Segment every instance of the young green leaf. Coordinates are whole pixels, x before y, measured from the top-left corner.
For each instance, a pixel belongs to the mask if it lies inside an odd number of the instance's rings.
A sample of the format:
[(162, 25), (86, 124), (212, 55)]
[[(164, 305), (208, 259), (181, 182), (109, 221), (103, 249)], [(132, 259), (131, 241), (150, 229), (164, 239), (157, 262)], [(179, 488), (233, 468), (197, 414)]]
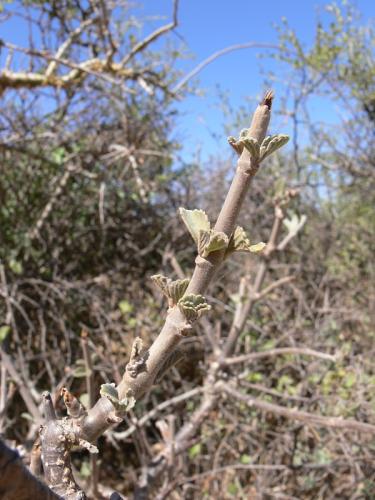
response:
[(113, 405), (118, 413), (123, 413), (132, 409), (135, 405), (136, 401), (132, 394), (130, 388), (126, 396), (120, 401), (117, 389), (114, 383), (108, 383), (106, 384), (102, 384), (100, 390), (100, 395), (107, 398)]
[(245, 231), (241, 226), (237, 226), (229, 242), (228, 248), (226, 254), (225, 258), (236, 251), (241, 252), (246, 252), (257, 253), (261, 251), (266, 247), (265, 243), (261, 242), (251, 246), (250, 240), (249, 240)]
[(198, 242), (197, 246), (198, 248), (198, 254), (205, 258), (212, 252), (220, 250), (225, 248), (228, 246), (229, 240), (226, 234), (222, 232), (218, 232), (213, 230), (205, 231), (199, 231)]
[(4, 341), (9, 333), (10, 331), (10, 327), (9, 325), (5, 325), (1, 327), (0, 328), (0, 343)]
[(293, 235), (296, 235), (301, 228), (302, 228), (305, 223), (307, 219), (306, 215), (303, 215), (299, 218), (297, 214), (293, 213), (290, 217), (289, 219), (285, 219), (284, 218), (283, 223), (286, 227), (287, 228), (289, 233)]
[(184, 315), (187, 321), (191, 323), (195, 321), (205, 312), (209, 311), (212, 308), (207, 303), (204, 297), (201, 295), (190, 294), (183, 297), (178, 303), (179, 308)]
[(189, 283), (189, 279), (183, 279), (172, 281), (171, 279), (159, 274), (151, 276), (151, 278), (154, 282), (161, 290), (164, 295), (170, 300), (170, 306), (172, 307), (177, 304), (180, 299), (184, 294), (187, 288)]
[(251, 157), (255, 162), (259, 161), (260, 153), (260, 147), (258, 142), (255, 138), (251, 137), (242, 137), (244, 138), (240, 138), (239, 142), (249, 151)]
[(196, 209), (192, 210), (188, 210), (180, 206), (179, 212), (182, 219), (196, 243), (198, 244), (199, 231), (210, 231), (210, 223), (208, 218), (206, 214), (203, 210)]
[(169, 297), (171, 298), (173, 305), (177, 304), (178, 302), (183, 296), (189, 284), (189, 279), (181, 279), (173, 281), (168, 285), (168, 289)]
[(259, 242), (259, 243), (252, 245), (251, 244), (248, 250), (250, 251), (248, 252), (254, 253), (258, 253), (262, 251), (266, 246), (267, 245), (263, 242)]
[(282, 134), (272, 136), (268, 136), (264, 139), (260, 148), (260, 161), (262, 161), (267, 157), (287, 143), (289, 140), (289, 136)]
[(196, 443), (198, 444), (193, 445), (189, 450), (188, 454), (190, 459), (194, 459), (196, 457), (200, 455), (202, 447), (200, 443)]
[(233, 136), (229, 136), (227, 139), (230, 145), (236, 152), (239, 156), (242, 153), (243, 149), (243, 144), (234, 137)]
[(171, 279), (159, 274), (155, 275), (152, 275), (151, 278), (155, 285), (161, 290), (164, 295), (168, 297), (168, 285), (171, 281)]

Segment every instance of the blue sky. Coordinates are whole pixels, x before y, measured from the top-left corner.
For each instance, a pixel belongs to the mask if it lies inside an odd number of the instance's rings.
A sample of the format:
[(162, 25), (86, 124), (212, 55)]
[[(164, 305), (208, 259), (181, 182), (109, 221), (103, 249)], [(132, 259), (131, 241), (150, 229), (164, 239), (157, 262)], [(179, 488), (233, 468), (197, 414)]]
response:
[[(312, 42), (316, 23), (319, 16), (328, 19), (323, 7), (328, 0), (269, 0), (262, 2), (251, 0), (180, 0), (179, 15), (179, 25), (173, 38), (184, 41), (193, 57), (179, 61), (179, 67), (186, 73), (202, 60), (219, 50), (234, 44), (253, 42), (277, 44), (277, 32), (274, 25), (280, 23), (282, 17), (286, 17), (291, 27), (295, 30), (302, 41), (308, 45)], [(259, 96), (264, 90), (264, 75), (260, 70), (260, 63), (266, 70), (275, 67), (275, 62), (268, 58), (261, 61), (256, 57), (261, 49), (244, 49), (227, 54), (216, 60), (199, 74), (199, 85), (203, 90), (203, 96), (191, 96), (180, 103), (178, 108), (181, 113), (176, 125), (175, 136), (184, 143), (183, 154), (188, 161), (198, 148), (202, 151), (202, 159), (206, 159), (211, 153), (217, 152), (218, 147), (226, 147), (226, 140), (223, 131), (224, 116), (218, 105), (217, 85), (228, 94), (233, 107), (238, 107), (245, 98)], [(135, 13), (145, 18), (145, 34), (171, 19), (172, 9), (172, 0), (144, 0), (143, 5), (134, 9)], [(13, 23), (5, 23), (2, 27), (1, 37), (16, 44), (27, 45), (27, 38), (25, 28)], [(334, 103), (316, 99), (313, 106), (316, 119), (335, 122), (338, 111)], [(375, 18), (375, 0), (357, 0), (352, 2), (362, 14), (362, 19), (365, 23)], [(289, 83), (281, 81), (276, 90), (278, 96), (283, 95)], [(212, 133), (220, 135), (222, 139), (218, 142), (212, 137)], [(239, 131), (233, 130), (233, 136)]]
[[(319, 17), (329, 18), (323, 8), (329, 1), (317, 0), (269, 0), (262, 2), (251, 0), (233, 0), (229, 1), (211, 0), (180, 0), (178, 35), (186, 42), (195, 59), (182, 61), (180, 66), (186, 71), (191, 70), (196, 64), (218, 50), (230, 45), (254, 41), (273, 44), (277, 44), (277, 33), (273, 25), (279, 24), (283, 16), (287, 18), (290, 26), (295, 30), (302, 41), (308, 45), (313, 41), (316, 22)], [(222, 134), (224, 117), (217, 105), (218, 101), (216, 89), (218, 85), (229, 94), (233, 106), (239, 106), (245, 97), (255, 97), (262, 92), (264, 79), (260, 69), (260, 62), (264, 68), (270, 68), (274, 63), (269, 59), (258, 60), (259, 49), (246, 49), (224, 55), (205, 68), (199, 75), (200, 86), (205, 90), (203, 97), (190, 97), (178, 106), (183, 115), (178, 124), (178, 136), (183, 138), (185, 143), (184, 153), (190, 155), (198, 147), (202, 148), (203, 158), (217, 150), (218, 144), (211, 136), (211, 132)], [(139, 12), (148, 15), (164, 15), (167, 19), (171, 18), (172, 0), (153, 0), (145, 3)], [(333, 104), (316, 99), (314, 109), (317, 117), (327, 121), (335, 121), (338, 111)], [(358, 0), (353, 3), (359, 10), (365, 23), (375, 19), (375, 0)], [(283, 82), (277, 90), (280, 95), (286, 90), (288, 82)], [(161, 21), (155, 21), (154, 26), (160, 25)], [(223, 136), (223, 148), (226, 141)]]

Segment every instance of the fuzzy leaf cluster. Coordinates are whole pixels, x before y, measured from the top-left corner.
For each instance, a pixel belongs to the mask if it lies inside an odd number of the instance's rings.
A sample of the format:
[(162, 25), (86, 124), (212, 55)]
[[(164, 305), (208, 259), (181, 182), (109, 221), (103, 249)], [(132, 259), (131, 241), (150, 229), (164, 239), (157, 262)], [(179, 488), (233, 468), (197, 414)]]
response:
[(230, 239), (225, 233), (216, 231), (211, 228), (210, 222), (206, 214), (203, 210), (188, 210), (184, 208), (179, 209), (181, 217), (197, 245), (198, 253), (201, 257), (206, 258), (212, 252), (220, 250), (225, 250), (225, 258), (236, 251), (256, 253), (260, 252), (266, 245), (261, 242), (252, 246), (250, 241), (243, 227), (237, 226)]
[(206, 300), (202, 295), (188, 294), (181, 299), (178, 303), (179, 308), (189, 323), (193, 323), (202, 316), (202, 314), (210, 310), (211, 306), (207, 304)]
[(290, 235), (296, 235), (301, 228), (302, 228), (305, 223), (307, 219), (306, 215), (303, 215), (299, 218), (297, 214), (293, 213), (288, 219), (283, 219), (283, 223), (286, 227)]
[(203, 210), (188, 210), (181, 207), (179, 211), (181, 217), (194, 240), (197, 245), (198, 253), (201, 257), (206, 258), (212, 252), (224, 249), (228, 246), (229, 240), (225, 233), (216, 231), (211, 229), (211, 225), (207, 215)]
[(107, 398), (114, 406), (117, 413), (122, 414), (132, 409), (135, 405), (136, 401), (134, 397), (133, 397), (129, 391), (125, 398), (120, 400), (117, 389), (115, 383), (109, 383), (105, 384), (102, 384), (100, 390), (100, 395)]
[(283, 146), (289, 141), (289, 136), (283, 134), (279, 134), (265, 137), (261, 144), (254, 138), (248, 135), (248, 128), (241, 131), (239, 139), (237, 140), (232, 136), (228, 137), (228, 142), (239, 155), (242, 153), (244, 148), (248, 151), (252, 160), (257, 163), (261, 163), (266, 158)]
[(265, 243), (261, 242), (257, 243), (258, 244), (251, 245), (250, 241), (245, 231), (241, 226), (237, 226), (231, 238), (230, 239), (228, 247), (225, 256), (225, 258), (235, 252), (243, 252), (258, 253), (262, 251), (265, 247)]
[(229, 240), (226, 234), (222, 232), (218, 232), (211, 229), (208, 231), (200, 231), (197, 246), (198, 250), (198, 254), (205, 258), (212, 252), (224, 249), (228, 247)]
[(162, 292), (168, 299), (171, 307), (177, 304), (178, 302), (183, 296), (187, 288), (189, 283), (189, 279), (179, 279), (175, 281), (160, 274), (151, 276), (151, 278), (155, 284), (159, 287)]

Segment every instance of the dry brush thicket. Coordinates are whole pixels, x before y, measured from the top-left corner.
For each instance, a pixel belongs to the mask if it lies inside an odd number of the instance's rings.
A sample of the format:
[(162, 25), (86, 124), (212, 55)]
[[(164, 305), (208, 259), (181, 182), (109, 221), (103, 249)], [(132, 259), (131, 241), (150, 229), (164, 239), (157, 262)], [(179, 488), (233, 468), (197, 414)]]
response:
[[(1, 39), (0, 198), (0, 308), (2, 316), (0, 330), (0, 497), (11, 499), (46, 498), (225, 498), (372, 499), (375, 494), (375, 394), (373, 310), (374, 304), (374, 169), (373, 60), (366, 44), (370, 32), (355, 26), (351, 9), (330, 8), (335, 20), (328, 30), (319, 25), (313, 49), (304, 49), (290, 29), (282, 31), (274, 56), (291, 71), (290, 101), (282, 102), (277, 111), (292, 121), (291, 147), (280, 149), (288, 140), (271, 120), (273, 94), (267, 91), (256, 108), (249, 128), (229, 140), (234, 158), (213, 157), (208, 165), (188, 165), (181, 160), (175, 122), (177, 101), (195, 90), (190, 80), (205, 63), (184, 77), (174, 67), (185, 51), (169, 38), (178, 24), (178, 1), (172, 5), (171, 21), (153, 28), (141, 38), (139, 13), (128, 1), (52, 1), (4, 2), (0, 20), (5, 25), (16, 20), (30, 33), (26, 46), (17, 46)], [(318, 93), (344, 104), (348, 112), (337, 133), (310, 118), (308, 98)], [(235, 117), (230, 113), (231, 131), (249, 123), (248, 105)], [(298, 141), (302, 131), (308, 135), (307, 147)]]

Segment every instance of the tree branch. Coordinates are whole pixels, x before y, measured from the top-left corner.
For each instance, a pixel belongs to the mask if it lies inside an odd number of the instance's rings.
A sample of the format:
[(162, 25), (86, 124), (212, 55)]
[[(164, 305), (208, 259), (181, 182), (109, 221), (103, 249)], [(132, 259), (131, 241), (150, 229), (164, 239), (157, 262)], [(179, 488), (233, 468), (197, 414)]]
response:
[(328, 417), (288, 408), (271, 403), (266, 402), (239, 392), (233, 385), (226, 382), (218, 382), (216, 386), (217, 388), (227, 394), (227, 395), (247, 404), (251, 408), (255, 408), (263, 411), (272, 413), (292, 420), (296, 420), (308, 425), (314, 425), (319, 427), (356, 431), (364, 433), (375, 434), (375, 425), (370, 424), (357, 421), (353, 419), (345, 419), (341, 417)]
[(0, 347), (0, 356), (3, 364), (6, 368), (11, 377), (17, 385), (19, 391), (25, 404), (28, 411), (33, 418), (36, 423), (40, 423), (42, 419), (38, 408), (34, 401), (31, 393), (14, 366), (13, 362), (10, 356)]
[[(181, 310), (176, 306), (169, 310), (165, 324), (159, 335), (149, 349), (144, 357), (144, 367), (135, 376), (127, 369), (122, 380), (117, 389), (120, 399), (124, 398), (130, 392), (138, 400), (152, 385), (161, 366), (191, 328)], [(242, 204), (252, 179), (258, 170), (259, 162), (244, 148), (238, 162), (237, 170), (224, 203), (217, 220), (214, 231), (223, 232), (229, 239), (235, 228), (235, 224)], [(224, 249), (210, 253), (206, 259), (198, 255), (196, 259), (196, 265), (185, 295), (194, 294), (203, 294), (222, 263), (224, 258)], [(81, 435), (90, 442), (103, 432), (108, 427), (107, 416), (113, 409), (106, 398), (102, 398), (88, 413), (81, 425)], [(265, 137), (270, 118), (270, 111), (273, 95), (269, 91), (255, 111), (248, 135), (261, 143)]]
[(257, 352), (229, 358), (225, 360), (225, 364), (228, 365), (237, 364), (237, 363), (253, 361), (264, 358), (269, 357), (281, 355), (301, 355), (310, 356), (318, 358), (329, 361), (336, 362), (336, 356), (324, 353), (307, 348), (291, 348), (287, 347), (285, 348), (277, 348), (269, 350), (262, 352)]
[(18, 452), (10, 449), (0, 439), (0, 497), (9, 500), (28, 500), (32, 499), (45, 500), (61, 500), (61, 497), (52, 492), (48, 487), (31, 474), (27, 468), (23, 464)]
[(175, 28), (178, 24), (178, 0), (174, 0), (173, 5), (173, 18), (172, 22), (165, 25), (157, 29), (148, 36), (143, 40), (137, 43), (129, 53), (125, 56), (121, 62), (121, 66), (125, 66), (135, 55), (143, 50), (154, 41), (156, 40), (162, 35)]
[(171, 92), (176, 94), (195, 76), (207, 66), (220, 57), (228, 53), (238, 50), (246, 49), (251, 48), (264, 48), (275, 49), (279, 50), (281, 48), (277, 45), (269, 44), (265, 43), (250, 42), (246, 43), (240, 44), (235, 44), (224, 48), (212, 54), (201, 62), (182, 78), (175, 86)]

